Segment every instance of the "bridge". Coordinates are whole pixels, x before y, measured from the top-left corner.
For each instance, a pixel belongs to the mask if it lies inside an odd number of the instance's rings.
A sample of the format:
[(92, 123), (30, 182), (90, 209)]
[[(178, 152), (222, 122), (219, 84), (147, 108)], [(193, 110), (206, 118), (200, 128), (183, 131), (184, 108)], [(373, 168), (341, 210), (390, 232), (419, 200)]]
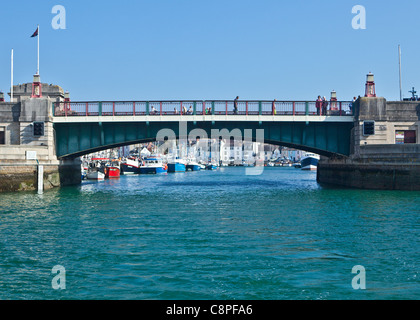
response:
[[(271, 144), (292, 147), (324, 155), (318, 165), (317, 178), (320, 183), (359, 188), (413, 190), (420, 190), (420, 150), (419, 137), (420, 103), (413, 101), (388, 101), (384, 98), (371, 96), (361, 97), (352, 104), (348, 101), (329, 101), (327, 110), (318, 108), (316, 101), (223, 101), (219, 100), (189, 101), (92, 101), (77, 102), (71, 101), (61, 88), (54, 85), (42, 84), (44, 97), (32, 97), (32, 84), (25, 84), (14, 87), (15, 99), (11, 102), (4, 102), (0, 94), (0, 191), (33, 190), (40, 187), (41, 180), (45, 189), (63, 185), (80, 184), (80, 156), (105, 149), (155, 140), (162, 129), (172, 129), (172, 137), (197, 139), (196, 131), (213, 139), (220, 137), (225, 138), (241, 136)], [(259, 134), (264, 131), (263, 140)]]
[(57, 157), (63, 159), (76, 157), (106, 149), (155, 140), (161, 129), (171, 129), (178, 138), (180, 134), (179, 123), (186, 122), (189, 132), (194, 129), (203, 129), (209, 137), (213, 137), (214, 130), (230, 130), (239, 129), (244, 137), (247, 129), (253, 132), (252, 140), (256, 140), (257, 129), (264, 129), (264, 143), (291, 147), (320, 154), (329, 157), (336, 155), (348, 156), (350, 152), (351, 132), (354, 125), (353, 110), (349, 101), (329, 101), (327, 109), (317, 108), (317, 101), (229, 101), (215, 100), (197, 101), (118, 101), (56, 102), (52, 104), (52, 112), (55, 135)]

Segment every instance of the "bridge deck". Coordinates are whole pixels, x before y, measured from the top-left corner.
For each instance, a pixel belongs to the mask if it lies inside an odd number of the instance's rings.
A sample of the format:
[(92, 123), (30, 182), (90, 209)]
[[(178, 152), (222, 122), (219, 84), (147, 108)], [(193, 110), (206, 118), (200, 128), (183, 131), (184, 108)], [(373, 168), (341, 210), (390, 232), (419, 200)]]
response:
[(54, 123), (75, 123), (98, 122), (180, 122), (184, 121), (191, 122), (223, 122), (227, 121), (232, 122), (353, 122), (355, 118), (351, 115), (341, 116), (328, 116), (294, 115), (247, 115), (198, 115), (193, 115), (175, 116), (177, 115), (167, 116), (154, 115), (134, 116), (97, 116), (91, 115), (87, 117), (83, 116), (54, 117)]
[(119, 121), (127, 122), (136, 121), (261, 121), (315, 121), (348, 122), (353, 121), (351, 103), (347, 101), (328, 101), (326, 107), (322, 108), (320, 103), (313, 101), (219, 101), (149, 101), (77, 102), (68, 102), (53, 103), (54, 122)]

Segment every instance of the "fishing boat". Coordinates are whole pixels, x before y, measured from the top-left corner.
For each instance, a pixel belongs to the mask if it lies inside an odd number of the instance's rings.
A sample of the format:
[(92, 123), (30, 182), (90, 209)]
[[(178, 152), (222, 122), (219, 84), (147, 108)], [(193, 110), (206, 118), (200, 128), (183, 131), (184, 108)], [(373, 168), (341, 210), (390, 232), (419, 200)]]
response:
[(183, 159), (177, 159), (169, 163), (168, 164), (168, 171), (169, 173), (184, 172), (186, 171), (186, 166), (185, 161), (181, 160)]
[(168, 170), (168, 166), (162, 162), (164, 161), (159, 157), (155, 156), (150, 156), (152, 157), (145, 158), (141, 167), (140, 165), (140, 174), (149, 174), (166, 173)]
[(210, 163), (206, 166), (206, 170), (216, 170), (218, 168), (217, 165), (213, 164), (214, 163)]
[(134, 157), (129, 157), (124, 161), (121, 164), (121, 170), (122, 174), (127, 175), (136, 174), (140, 174), (140, 166), (141, 164), (139, 159), (140, 158), (132, 156)]
[(105, 164), (110, 160), (107, 158), (92, 158), (86, 176), (87, 179), (92, 180), (104, 180), (105, 178), (105, 171), (104, 173)]
[(198, 164), (199, 165), (201, 170), (205, 170), (206, 169), (206, 165), (204, 161), (202, 160), (200, 160)]
[(316, 170), (320, 157), (319, 155), (312, 153), (307, 153), (305, 157), (301, 159), (301, 169), (304, 170)]
[(105, 165), (104, 171), (105, 175), (106, 178), (111, 179), (120, 178), (120, 170), (121, 172), (120, 166), (120, 162), (117, 160), (113, 160), (111, 161)]
[(105, 173), (102, 172), (98, 170), (91, 170), (87, 173), (86, 178), (89, 180), (104, 180), (105, 178)]
[(200, 171), (202, 167), (201, 167), (199, 163), (192, 159), (189, 159), (187, 162), (186, 167), (186, 171)]

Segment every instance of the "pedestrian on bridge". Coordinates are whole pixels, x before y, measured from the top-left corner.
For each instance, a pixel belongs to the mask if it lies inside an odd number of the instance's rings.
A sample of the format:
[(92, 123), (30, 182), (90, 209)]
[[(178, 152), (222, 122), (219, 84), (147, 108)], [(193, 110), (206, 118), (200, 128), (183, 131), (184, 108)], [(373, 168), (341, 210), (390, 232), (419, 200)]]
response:
[(325, 96), (323, 97), (322, 106), (322, 113), (323, 115), (327, 115), (327, 112), (328, 102)]
[(237, 96), (234, 101), (234, 107), (233, 111), (235, 115), (238, 114), (238, 102), (239, 96)]
[(317, 116), (318, 114), (319, 116), (321, 111), (322, 105), (322, 99), (320, 95), (319, 95), (316, 101)]

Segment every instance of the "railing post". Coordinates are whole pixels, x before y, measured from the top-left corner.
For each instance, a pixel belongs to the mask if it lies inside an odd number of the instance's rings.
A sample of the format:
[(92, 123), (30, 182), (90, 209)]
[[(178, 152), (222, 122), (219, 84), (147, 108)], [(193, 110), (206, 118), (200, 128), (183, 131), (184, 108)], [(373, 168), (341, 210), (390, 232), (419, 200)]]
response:
[(246, 116), (248, 116), (248, 101), (246, 101)]
[(133, 116), (135, 116), (135, 102), (133, 102)]
[(212, 113), (210, 114), (214, 115), (215, 113), (215, 103), (216, 102), (212, 101)]
[(295, 102), (293, 102), (293, 116), (295, 116)]
[(226, 101), (226, 115), (228, 115), (228, 101)]
[(205, 115), (205, 101), (203, 101), (203, 112), (202, 110), (203, 113), (201, 114)]
[(147, 100), (146, 105), (146, 115), (149, 115), (149, 103)]
[(113, 102), (113, 116), (115, 116), (115, 102)]
[(193, 104), (193, 115), (196, 115), (196, 101), (194, 101)]
[(305, 115), (309, 115), (309, 102), (306, 101), (305, 104)]
[(162, 117), (163, 111), (162, 104), (162, 100), (160, 103), (160, 114)]
[(339, 105), (339, 114), (341, 117), (342, 113), (342, 103), (340, 100)]
[(181, 100), (180, 105), (180, 114), (182, 117), (183, 113), (183, 104)]
[(260, 100), (259, 105), (259, 115), (262, 115), (262, 103)]
[(98, 107), (98, 115), (101, 116), (102, 116), (102, 102), (99, 102)]
[(86, 102), (86, 116), (88, 116), (89, 115), (88, 110), (88, 102)]

